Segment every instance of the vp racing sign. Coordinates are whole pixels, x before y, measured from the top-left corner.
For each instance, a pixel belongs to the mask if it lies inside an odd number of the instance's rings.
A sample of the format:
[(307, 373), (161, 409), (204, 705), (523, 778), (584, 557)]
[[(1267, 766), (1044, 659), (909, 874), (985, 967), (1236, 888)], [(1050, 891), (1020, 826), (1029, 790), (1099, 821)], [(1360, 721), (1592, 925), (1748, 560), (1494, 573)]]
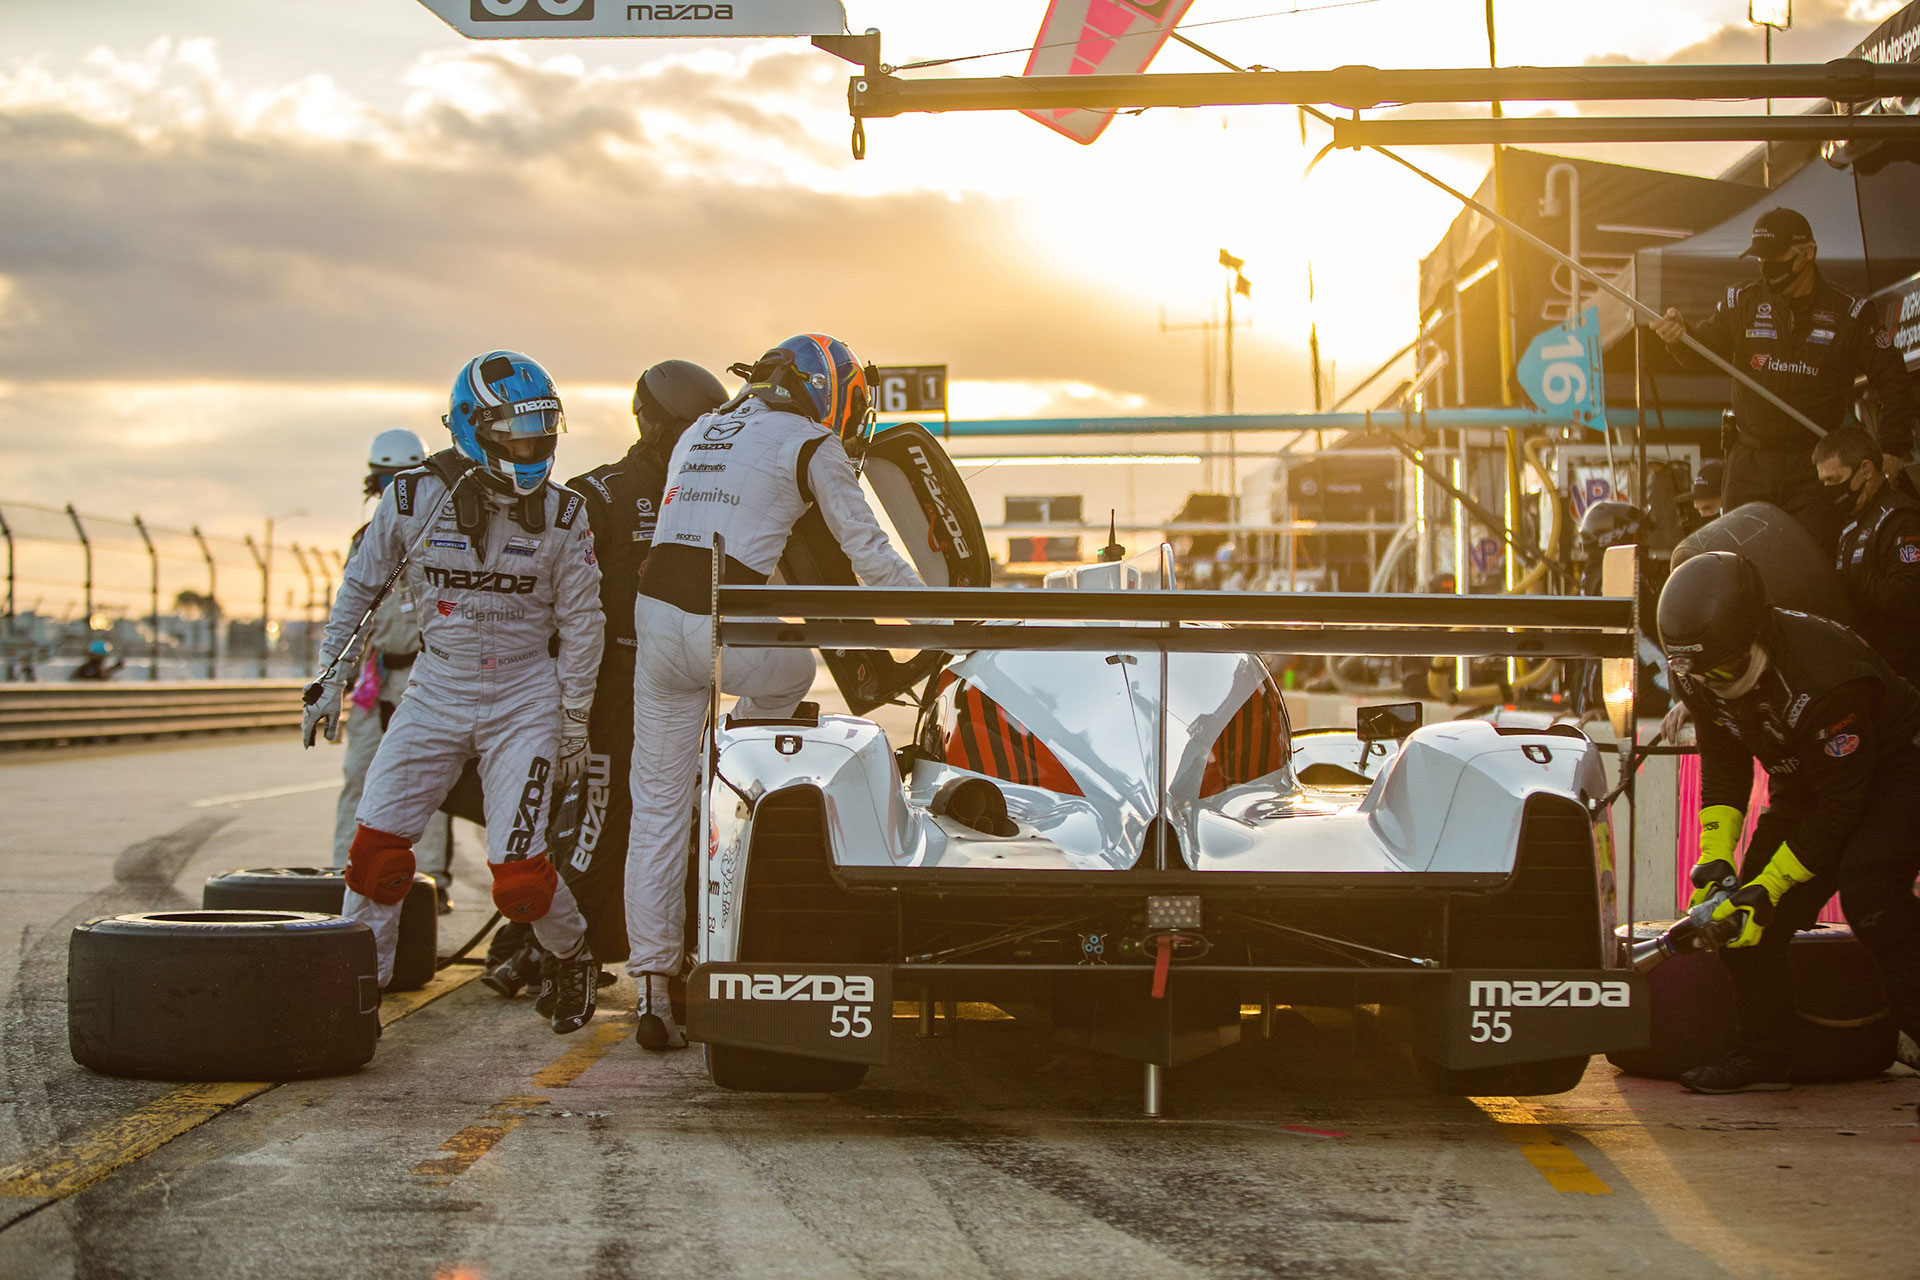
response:
[(891, 973), (887, 966), (770, 964), (709, 964), (698, 966), (688, 980), (687, 1035), (698, 1041), (826, 1059), (876, 1064), (888, 1061), (892, 1012)]
[(705, 0), (699, 3), (614, 0), (420, 0), (423, 5), (462, 35), (475, 39), (573, 38), (615, 36), (640, 37), (751, 37), (837, 35), (847, 31), (843, 5), (837, 0)]

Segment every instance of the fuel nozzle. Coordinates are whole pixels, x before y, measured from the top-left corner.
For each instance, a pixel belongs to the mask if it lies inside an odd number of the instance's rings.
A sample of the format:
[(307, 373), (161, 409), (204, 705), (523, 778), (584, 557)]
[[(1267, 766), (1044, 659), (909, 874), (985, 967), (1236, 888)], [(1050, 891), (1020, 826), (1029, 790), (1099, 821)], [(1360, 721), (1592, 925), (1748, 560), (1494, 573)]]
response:
[(1631, 966), (1636, 972), (1646, 973), (1673, 957), (1686, 952), (1717, 950), (1737, 935), (1738, 925), (1733, 918), (1713, 920), (1713, 911), (1730, 895), (1723, 889), (1697, 906), (1658, 937), (1634, 945), (1629, 952)]

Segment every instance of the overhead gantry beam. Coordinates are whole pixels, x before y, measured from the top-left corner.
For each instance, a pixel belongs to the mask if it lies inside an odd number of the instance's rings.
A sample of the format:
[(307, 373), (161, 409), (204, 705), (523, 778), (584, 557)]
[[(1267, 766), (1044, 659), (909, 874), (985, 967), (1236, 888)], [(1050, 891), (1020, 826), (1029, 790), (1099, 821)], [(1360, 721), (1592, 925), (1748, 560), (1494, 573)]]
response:
[[(1387, 70), (1361, 65), (1322, 71), (1261, 71), (1164, 74), (908, 79), (872, 67), (849, 82), (849, 107), (856, 118), (881, 118), (916, 112), (1193, 107), (1249, 105), (1318, 105), (1353, 111), (1420, 103), (1563, 101), (1826, 99), (1854, 105), (1882, 98), (1920, 97), (1920, 64), (1878, 64), (1851, 57), (1821, 64), (1658, 66), (1521, 67)], [(1843, 117), (1806, 117), (1831, 123)]]

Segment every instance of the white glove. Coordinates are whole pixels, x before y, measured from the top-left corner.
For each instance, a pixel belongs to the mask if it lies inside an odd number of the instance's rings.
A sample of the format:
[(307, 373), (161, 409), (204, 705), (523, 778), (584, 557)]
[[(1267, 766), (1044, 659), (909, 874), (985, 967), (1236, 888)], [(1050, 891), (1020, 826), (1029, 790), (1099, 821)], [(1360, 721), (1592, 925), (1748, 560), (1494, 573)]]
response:
[[(305, 749), (314, 746), (319, 733), (324, 731), (327, 741), (338, 744), (341, 740), (344, 681), (337, 674), (331, 679), (316, 679), (303, 690), (302, 741)], [(336, 665), (330, 655), (322, 654), (321, 667), (323, 672)]]
[(588, 762), (588, 708), (562, 707), (562, 722), (551, 794), (557, 799), (570, 785), (586, 776)]

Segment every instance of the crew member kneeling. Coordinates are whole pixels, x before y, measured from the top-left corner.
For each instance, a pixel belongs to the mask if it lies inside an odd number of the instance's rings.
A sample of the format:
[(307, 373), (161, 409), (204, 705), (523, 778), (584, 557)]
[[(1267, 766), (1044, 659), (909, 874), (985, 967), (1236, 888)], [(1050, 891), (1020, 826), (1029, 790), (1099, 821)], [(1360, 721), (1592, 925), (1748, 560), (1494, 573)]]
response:
[[(551, 379), (539, 364), (515, 352), (495, 351), (469, 361), (453, 384), (447, 421), (455, 445), (393, 480), (345, 571), (323, 643), (322, 672), (350, 666), (335, 663), (381, 584), (404, 558), (411, 594), (420, 605), (423, 651), (369, 771), (348, 860), (344, 913), (374, 928), (381, 985), (390, 980), (400, 907), (415, 873), (412, 847), (468, 759), (477, 755), (484, 792), (494, 902), (507, 919), (529, 923), (550, 955), (543, 994), (555, 1033), (578, 1030), (593, 1014), (598, 967), (584, 941), (585, 920), (545, 854), (549, 800), (585, 772), (588, 712), (602, 643), (599, 573), (581, 498), (547, 480), (564, 413)], [(341, 676), (335, 675), (308, 707), (303, 732), (308, 747), (321, 727), (337, 740)], [(548, 649), (557, 632), (557, 660)]]
[[(794, 526), (810, 504), (817, 506), (863, 583), (884, 586), (920, 586), (919, 576), (894, 550), (869, 508), (842, 441), (864, 430), (870, 410), (864, 369), (843, 342), (821, 335), (799, 335), (768, 351), (746, 374), (749, 384), (725, 407), (699, 418), (682, 433), (672, 453), (666, 492), (635, 602), (637, 660), (626, 895), (630, 971), (640, 985), (636, 1040), (648, 1050), (683, 1048), (686, 1042), (671, 1014), (667, 981), (682, 968), (689, 815), (700, 760), (701, 731), (711, 679), (711, 594), (714, 536), (724, 538), (722, 580), (732, 584), (764, 584), (775, 569)], [(721, 689), (740, 698), (735, 714), (748, 718), (789, 717), (812, 684), (815, 660), (808, 649), (727, 649), (722, 656)]]
[[(1920, 764), (1920, 694), (1859, 638), (1832, 621), (1770, 607), (1758, 570), (1732, 552), (1697, 555), (1674, 570), (1659, 599), (1658, 622), (1676, 693), (1690, 709), (1697, 727), (1702, 776), (1699, 860), (1692, 874), (1695, 906), (1731, 882), (1736, 887), (1714, 913), (1740, 930), (1721, 952), (1736, 992), (1738, 1035), (1730, 1052), (1679, 1077), (1694, 1092), (1721, 1093), (1789, 1088), (1795, 1019), (1787, 946), (1837, 890), (1848, 921), (1878, 962), (1897, 1023), (1906, 1037), (1920, 1036), (1920, 903), (1912, 892), (1920, 864)], [(1771, 794), (1737, 875), (1732, 864), (1750, 797), (1754, 759), (1768, 772)]]

